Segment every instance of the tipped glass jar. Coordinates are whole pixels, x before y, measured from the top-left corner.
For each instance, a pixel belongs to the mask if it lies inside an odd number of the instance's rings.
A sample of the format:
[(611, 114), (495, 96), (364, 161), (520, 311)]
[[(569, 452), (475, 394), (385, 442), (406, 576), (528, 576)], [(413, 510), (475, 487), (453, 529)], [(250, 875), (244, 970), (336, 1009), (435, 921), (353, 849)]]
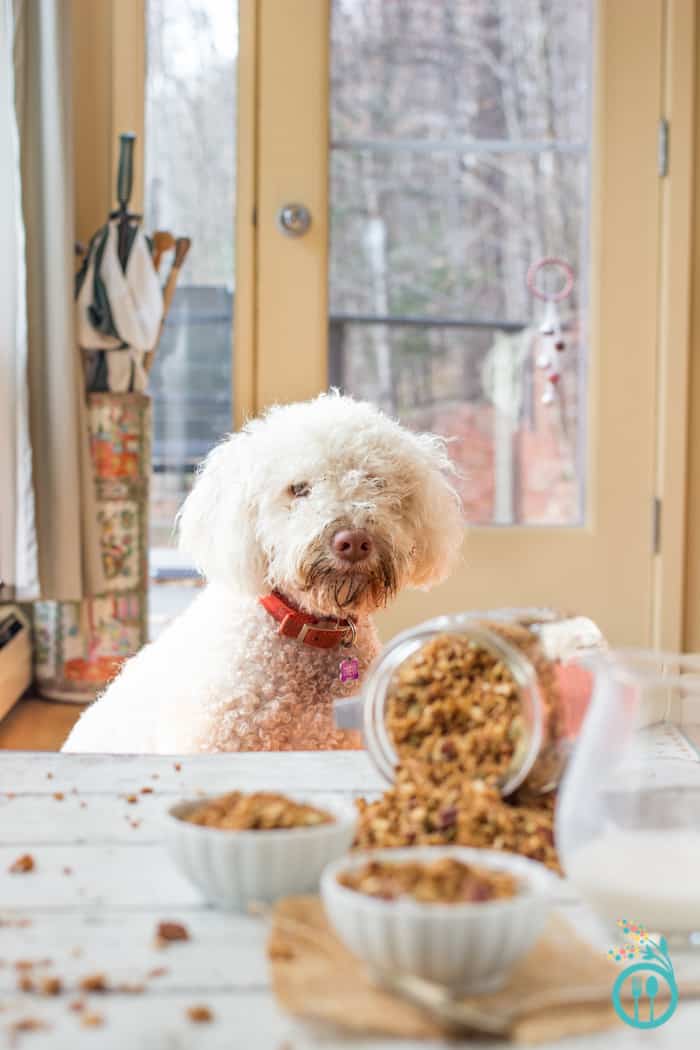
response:
[(457, 775), (494, 784), (505, 798), (521, 788), (537, 795), (555, 788), (567, 761), (570, 748), (590, 695), (591, 677), (581, 658), (604, 644), (596, 624), (582, 617), (565, 617), (544, 609), (511, 609), (464, 613), (436, 618), (400, 634), (385, 648), (367, 674), (361, 697), (336, 703), (336, 721), (345, 728), (362, 727), (371, 760), (388, 783), (393, 782), (397, 765), (410, 766), (436, 782)]

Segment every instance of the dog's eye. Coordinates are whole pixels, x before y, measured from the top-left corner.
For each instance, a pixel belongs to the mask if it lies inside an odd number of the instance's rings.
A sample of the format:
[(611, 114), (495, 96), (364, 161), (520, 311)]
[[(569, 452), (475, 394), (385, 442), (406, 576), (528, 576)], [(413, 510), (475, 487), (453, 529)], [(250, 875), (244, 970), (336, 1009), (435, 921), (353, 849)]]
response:
[(300, 483), (295, 483), (289, 486), (289, 492), (292, 497), (297, 498), (302, 498), (308, 496), (311, 490), (311, 485), (307, 482), (298, 482)]

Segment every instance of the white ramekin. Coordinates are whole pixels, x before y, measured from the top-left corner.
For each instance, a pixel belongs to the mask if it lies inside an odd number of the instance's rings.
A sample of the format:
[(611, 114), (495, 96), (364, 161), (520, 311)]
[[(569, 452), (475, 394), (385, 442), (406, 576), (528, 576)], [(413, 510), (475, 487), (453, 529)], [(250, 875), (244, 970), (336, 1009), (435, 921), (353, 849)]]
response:
[[(460, 991), (486, 991), (496, 987), (505, 979), (508, 969), (528, 951), (541, 931), (557, 881), (544, 866), (513, 854), (482, 849), (434, 846), (356, 852), (329, 865), (322, 874), (321, 893), (328, 918), (343, 943), (381, 978), (382, 972), (422, 977)], [(336, 880), (339, 872), (355, 869), (371, 859), (386, 861), (431, 861), (447, 856), (486, 868), (511, 873), (518, 881), (522, 890), (513, 898), (479, 903), (451, 904), (423, 904), (406, 897), (387, 902), (344, 887)]]
[(286, 895), (317, 892), (323, 868), (347, 851), (354, 837), (356, 817), (353, 805), (294, 797), (294, 800), (318, 806), (334, 816), (333, 823), (289, 829), (235, 831), (197, 825), (181, 819), (207, 799), (181, 802), (169, 809), (166, 821), (167, 846), (171, 856), (184, 875), (201, 890), (208, 901), (226, 909), (244, 911), (254, 902), (269, 903)]

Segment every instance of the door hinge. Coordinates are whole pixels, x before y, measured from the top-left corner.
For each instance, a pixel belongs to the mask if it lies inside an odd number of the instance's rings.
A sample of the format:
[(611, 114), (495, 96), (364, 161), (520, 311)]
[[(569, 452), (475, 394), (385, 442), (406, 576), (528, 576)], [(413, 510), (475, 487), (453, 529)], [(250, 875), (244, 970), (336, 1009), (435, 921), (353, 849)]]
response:
[(652, 511), (652, 548), (653, 554), (659, 554), (661, 549), (661, 525), (662, 503), (661, 499), (656, 496), (653, 500)]
[(659, 176), (664, 177), (668, 175), (669, 169), (669, 133), (670, 135), (669, 121), (665, 118), (661, 118), (658, 127), (658, 150), (657, 159)]

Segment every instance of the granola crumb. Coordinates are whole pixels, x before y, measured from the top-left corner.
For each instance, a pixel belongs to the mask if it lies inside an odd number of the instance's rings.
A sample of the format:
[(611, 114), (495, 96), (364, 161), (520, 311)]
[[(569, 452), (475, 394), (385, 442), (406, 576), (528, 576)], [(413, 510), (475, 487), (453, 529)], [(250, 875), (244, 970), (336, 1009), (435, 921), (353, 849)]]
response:
[(40, 990), (43, 995), (54, 996), (61, 994), (63, 987), (61, 979), (56, 976), (47, 976), (41, 979)]
[(29, 1032), (50, 1029), (48, 1023), (40, 1019), (31, 1017), (19, 1019), (8, 1026), (11, 1034), (11, 1038), (16, 1034), (24, 1032)]
[(181, 763), (177, 762), (176, 761), (173, 765), (174, 770), (180, 772), (182, 767)]
[(22, 855), (15, 860), (8, 870), (11, 874), (23, 873), (27, 873), (35, 870), (35, 862), (33, 856), (27, 853)]
[(140, 789), (140, 793), (143, 794), (150, 794), (154, 791), (153, 787), (149, 786), (145, 786)]
[(51, 772), (47, 772), (46, 776), (48, 780), (49, 779), (53, 779), (54, 774)]
[(26, 992), (33, 992), (35, 989), (34, 980), (27, 974), (23, 974), (19, 977), (17, 985), (19, 991)]
[(104, 1025), (104, 1016), (98, 1013), (84, 1013), (81, 1018), (81, 1025), (84, 1027), (100, 1027)]
[(85, 1000), (79, 998), (71, 1001), (68, 1005), (69, 1010), (73, 1012), (81, 1012), (85, 1009), (86, 1005)]
[(135, 794), (130, 794), (126, 796), (125, 796), (127, 803), (132, 804), (136, 804), (138, 801), (138, 796)]
[(56, 800), (61, 801), (63, 800), (65, 796), (63, 792), (55, 792), (52, 797)]
[(106, 977), (103, 973), (96, 973), (83, 977), (79, 982), (79, 987), (82, 991), (91, 992), (105, 992), (109, 989)]
[(159, 923), (156, 929), (155, 942), (157, 947), (163, 947), (169, 943), (179, 941), (186, 941), (190, 940), (190, 936), (186, 927), (181, 923), (170, 921), (164, 921)]
[(188, 1007), (186, 1012), (188, 1019), (194, 1023), (208, 1023), (212, 1021), (214, 1016), (210, 1008), (205, 1005), (198, 1004)]
[(151, 969), (146, 976), (149, 978), (156, 978), (161, 977), (166, 975), (170, 972), (168, 967), (163, 966), (159, 966)]

